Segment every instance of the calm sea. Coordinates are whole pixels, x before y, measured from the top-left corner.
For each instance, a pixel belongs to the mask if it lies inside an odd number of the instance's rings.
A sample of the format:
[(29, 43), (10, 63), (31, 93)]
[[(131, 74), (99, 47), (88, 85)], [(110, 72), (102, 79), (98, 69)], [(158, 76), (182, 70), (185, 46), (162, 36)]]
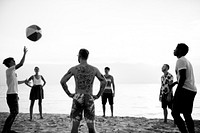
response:
[[(160, 86), (159, 84), (116, 84), (116, 95), (114, 101), (114, 116), (131, 116), (136, 117), (157, 118), (163, 118), (163, 111), (161, 107), (161, 104), (158, 99)], [(72, 100), (67, 96), (60, 85), (46, 85), (44, 88), (45, 97), (43, 101), (43, 113), (52, 113), (69, 114), (71, 109)], [(30, 88), (24, 85), (19, 85), (19, 93), (20, 101), (19, 99), (20, 112), (27, 113), (29, 112), (29, 105), (30, 103), (29, 98)], [(6, 95), (6, 86), (0, 86), (0, 112), (9, 112), (8, 106), (7, 106), (5, 97)], [(195, 97), (193, 113), (193, 118), (200, 120), (200, 93), (197, 93), (196, 97)], [(101, 99), (95, 100), (95, 107), (96, 115), (102, 115), (102, 110)], [(107, 103), (106, 110), (106, 115), (110, 117), (110, 108)], [(34, 113), (38, 113), (38, 105), (36, 100), (34, 108)], [(94, 88), (94, 94), (98, 93), (99, 87), (97, 84)], [(74, 86), (69, 84), (70, 91), (74, 93)], [(172, 119), (170, 112), (169, 113), (169, 119)], [(200, 86), (198, 83), (197, 87), (199, 90)]]

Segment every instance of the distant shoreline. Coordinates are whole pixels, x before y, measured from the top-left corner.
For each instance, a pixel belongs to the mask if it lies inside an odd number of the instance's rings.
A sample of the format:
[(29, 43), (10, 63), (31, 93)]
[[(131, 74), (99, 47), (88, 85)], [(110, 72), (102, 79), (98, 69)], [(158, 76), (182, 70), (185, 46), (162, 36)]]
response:
[[(168, 123), (164, 123), (162, 119), (149, 119), (142, 117), (111, 117), (107, 117), (105, 118), (100, 116), (96, 116), (96, 122), (95, 120), (96, 128), (97, 132), (104, 133), (112, 132), (113, 133), (145, 133), (161, 133), (159, 132), (167, 133), (175, 133), (179, 132), (178, 128), (174, 125), (173, 120), (168, 120)], [(12, 130), (14, 130), (18, 132), (31, 133), (35, 132), (36, 133), (44, 133), (48, 132), (55, 133), (70, 133), (71, 126), (71, 122), (68, 114), (44, 114), (44, 119), (39, 119), (39, 114), (34, 114), (33, 119), (33, 121), (29, 121), (29, 113), (19, 113), (13, 125)], [(8, 112), (0, 112), (0, 131), (2, 130), (4, 123), (6, 119), (9, 114)], [(80, 130), (79, 128), (80, 133), (86, 133), (87, 129), (85, 121), (83, 120), (80, 125)], [(195, 126), (196, 132), (200, 132), (200, 120), (195, 120)]]

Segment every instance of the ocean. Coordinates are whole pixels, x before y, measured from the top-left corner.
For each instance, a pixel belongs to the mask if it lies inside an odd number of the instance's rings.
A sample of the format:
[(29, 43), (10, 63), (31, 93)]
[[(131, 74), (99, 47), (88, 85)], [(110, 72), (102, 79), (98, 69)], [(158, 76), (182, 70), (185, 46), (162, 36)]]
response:
[[(158, 118), (163, 118), (163, 111), (161, 107), (161, 103), (159, 101), (159, 96), (160, 84), (116, 84), (116, 94), (114, 100), (114, 116), (126, 116), (135, 117)], [(50, 113), (69, 114), (71, 110), (72, 99), (67, 96), (64, 91), (60, 85), (49, 85), (47, 84), (44, 88), (43, 112), (44, 113)], [(30, 88), (25, 85), (19, 85), (19, 111), (23, 113), (29, 113), (30, 99), (29, 101)], [(0, 112), (9, 112), (9, 109), (6, 103), (6, 96), (7, 86), (0, 86)], [(192, 115), (194, 119), (200, 120), (200, 93), (197, 93), (194, 103), (193, 113)], [(103, 115), (102, 110), (101, 98), (95, 100), (95, 113), (100, 116)], [(109, 103), (106, 106), (106, 116), (111, 116), (110, 110)], [(94, 87), (94, 94), (98, 94), (97, 93), (99, 89), (99, 85), (97, 83)], [(38, 113), (38, 104), (36, 100), (34, 107), (34, 113)], [(74, 92), (74, 85), (70, 84), (69, 87), (71, 92)], [(168, 118), (172, 120), (171, 112), (172, 111), (168, 110)], [(196, 89), (200, 89), (200, 84), (198, 84)]]

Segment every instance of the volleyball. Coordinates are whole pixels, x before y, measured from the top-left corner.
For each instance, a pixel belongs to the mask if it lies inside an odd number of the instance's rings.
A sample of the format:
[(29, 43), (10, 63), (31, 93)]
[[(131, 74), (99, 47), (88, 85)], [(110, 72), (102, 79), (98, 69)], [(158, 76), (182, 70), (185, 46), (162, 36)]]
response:
[(34, 42), (39, 40), (42, 36), (41, 32), (41, 28), (39, 26), (35, 25), (32, 25), (26, 28), (26, 36), (29, 40), (34, 41)]

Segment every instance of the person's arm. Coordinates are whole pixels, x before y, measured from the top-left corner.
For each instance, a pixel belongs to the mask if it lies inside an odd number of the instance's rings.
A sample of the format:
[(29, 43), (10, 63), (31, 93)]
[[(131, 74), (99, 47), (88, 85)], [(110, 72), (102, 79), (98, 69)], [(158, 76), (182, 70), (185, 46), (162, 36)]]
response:
[(98, 94), (93, 96), (94, 99), (98, 99), (102, 94), (104, 91), (106, 85), (106, 81), (104, 76), (100, 73), (98, 69), (97, 70), (96, 76), (100, 82), (100, 89), (98, 93)]
[(70, 93), (69, 88), (68, 90), (68, 85), (66, 84), (71, 77), (73, 76), (72, 69), (72, 67), (62, 78), (60, 82), (61, 85), (64, 90), (69, 97), (73, 98), (74, 94)]
[(177, 80), (175, 83), (174, 81), (171, 85), (171, 89), (172, 88), (177, 84), (178, 84)]
[(112, 82), (113, 89), (114, 93), (113, 91), (113, 98), (115, 95), (115, 87), (114, 78), (112, 77), (111, 83)]
[(25, 59), (27, 51), (28, 51), (26, 47), (24, 45), (24, 53), (22, 58), (20, 62), (18, 62), (20, 63), (16, 65), (15, 68), (16, 69), (21, 68), (19, 67), (23, 66)]
[(43, 88), (46, 84), (46, 82), (44, 78), (43, 77), (42, 75), (41, 78), (43, 81), (43, 86), (42, 84)]
[(185, 82), (186, 78), (186, 69), (181, 69), (180, 71), (179, 69), (180, 78), (178, 82), (178, 84), (177, 89), (181, 89), (183, 86)]
[(161, 86), (159, 96), (159, 100), (161, 103), (162, 99), (162, 76), (161, 79)]
[(22, 84), (27, 82), (27, 78), (26, 80), (18, 81), (18, 84)]
[(26, 81), (28, 82), (25, 82), (26, 85), (30, 87), (33, 87), (29, 84), (31, 80), (33, 80), (33, 76), (32, 76)]

